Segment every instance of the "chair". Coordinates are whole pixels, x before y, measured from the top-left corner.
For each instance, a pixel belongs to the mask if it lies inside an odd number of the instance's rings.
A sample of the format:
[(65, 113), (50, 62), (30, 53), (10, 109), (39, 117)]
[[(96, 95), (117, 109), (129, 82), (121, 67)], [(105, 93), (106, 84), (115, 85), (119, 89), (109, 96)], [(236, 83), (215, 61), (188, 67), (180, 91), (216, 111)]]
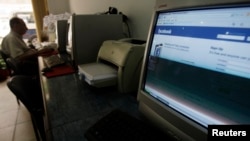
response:
[(1, 50), (0, 51), (1, 55), (6, 64), (7, 69), (10, 70), (10, 76), (12, 76), (16, 74), (21, 74), (21, 69), (18, 68), (18, 63), (12, 58), (8, 55), (6, 54)]
[(30, 76), (18, 75), (14, 75), (16, 76), (11, 77), (7, 83), (8, 88), (12, 91), (15, 96), (21, 101), (28, 110), (31, 116), (31, 118), (34, 130), (37, 140), (38, 141), (40, 141), (42, 138), (42, 141), (45, 141), (46, 139), (44, 124), (43, 119), (44, 112), (43, 105), (42, 93), (41, 92), (39, 81), (38, 79)]
[(122, 93), (127, 93), (131, 92), (136, 91), (139, 83), (140, 70), (145, 48), (145, 41), (138, 40), (134, 39), (123, 39), (119, 40), (110, 40), (104, 41), (102, 45), (99, 50), (96, 62), (78, 65), (80, 75), (82, 75), (85, 81), (89, 84), (96, 87), (104, 87), (116, 85), (118, 86), (118, 91)]
[[(12, 70), (10, 65), (12, 64), (8, 61), (7, 61), (9, 57), (7, 54), (6, 54), (1, 50), (0, 49), (0, 53), (3, 59), (6, 64), (6, 66), (9, 71), (10, 76), (13, 76), (14, 75), (13, 70)], [(19, 99), (17, 97), (17, 102), (19, 106), (20, 104)]]
[(10, 69), (11, 71), (11, 76), (17, 75), (21, 75), (22, 73), (22, 71), (15, 59), (9, 57), (9, 58), (6, 59), (6, 63)]
[(6, 62), (11, 70), (11, 76), (18, 75), (29, 75), (31, 76), (38, 75), (38, 64), (36, 64), (36, 62), (31, 61), (27, 60), (25, 61), (19, 62), (15, 59), (10, 57), (6, 59)]
[(7, 58), (8, 58), (10, 57), (6, 54), (1, 50), (0, 49), (0, 53), (2, 57), (4, 60), (5, 62)]
[(8, 60), (6, 59), (10, 57), (6, 54), (1, 50), (0, 49), (0, 53), (5, 63), (8, 70), (10, 70), (10, 69), (9, 65), (8, 65), (6, 60)]
[[(18, 62), (13, 58), (6, 54), (1, 50), (1, 55), (5, 62), (7, 67), (10, 72), (10, 76), (19, 75), (34, 75), (37, 73), (34, 73), (35, 71), (33, 66), (35, 66), (27, 61), (24, 61), (30, 63), (25, 66), (27, 67), (27, 66), (31, 68), (29, 69), (33, 71), (29, 71), (28, 69), (28, 71), (24, 69), (23, 64), (21, 64)], [(30, 64), (30, 67), (29, 65)]]

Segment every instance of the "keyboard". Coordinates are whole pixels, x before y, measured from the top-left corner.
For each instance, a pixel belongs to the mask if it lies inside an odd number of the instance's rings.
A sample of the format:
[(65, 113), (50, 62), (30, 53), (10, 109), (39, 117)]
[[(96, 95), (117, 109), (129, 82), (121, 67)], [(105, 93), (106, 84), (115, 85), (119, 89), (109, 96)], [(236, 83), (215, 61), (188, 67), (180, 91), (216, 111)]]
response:
[(60, 58), (60, 56), (56, 54), (57, 55), (46, 56), (48, 57), (43, 57), (44, 62), (46, 66), (46, 67), (51, 68), (55, 66), (57, 66), (65, 63), (65, 61), (64, 60)]
[(91, 127), (85, 132), (85, 136), (88, 141), (155, 141), (164, 140), (168, 141), (168, 136), (144, 123), (136, 118), (120, 110), (114, 110), (106, 116), (101, 119)]

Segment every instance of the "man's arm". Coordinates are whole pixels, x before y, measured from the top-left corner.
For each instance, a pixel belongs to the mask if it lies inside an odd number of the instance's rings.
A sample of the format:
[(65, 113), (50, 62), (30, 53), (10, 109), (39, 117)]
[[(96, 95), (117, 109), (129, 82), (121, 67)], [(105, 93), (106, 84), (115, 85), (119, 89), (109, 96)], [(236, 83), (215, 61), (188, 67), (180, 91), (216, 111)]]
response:
[(37, 56), (49, 53), (54, 51), (54, 49), (50, 48), (45, 48), (38, 50), (34, 49), (30, 49), (21, 55), (15, 58), (21, 61), (24, 60), (31, 58), (37, 57)]

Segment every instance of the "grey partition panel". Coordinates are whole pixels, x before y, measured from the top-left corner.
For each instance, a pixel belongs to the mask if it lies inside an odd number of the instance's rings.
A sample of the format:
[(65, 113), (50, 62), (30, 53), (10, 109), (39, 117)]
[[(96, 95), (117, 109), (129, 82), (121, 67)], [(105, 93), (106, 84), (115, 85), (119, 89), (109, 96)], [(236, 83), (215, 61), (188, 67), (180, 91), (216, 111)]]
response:
[(115, 40), (123, 38), (123, 27), (122, 16), (120, 15), (73, 15), (72, 20), (72, 55), (76, 65), (81, 64), (93, 62), (95, 62), (97, 57), (98, 52), (101, 45), (105, 40)]

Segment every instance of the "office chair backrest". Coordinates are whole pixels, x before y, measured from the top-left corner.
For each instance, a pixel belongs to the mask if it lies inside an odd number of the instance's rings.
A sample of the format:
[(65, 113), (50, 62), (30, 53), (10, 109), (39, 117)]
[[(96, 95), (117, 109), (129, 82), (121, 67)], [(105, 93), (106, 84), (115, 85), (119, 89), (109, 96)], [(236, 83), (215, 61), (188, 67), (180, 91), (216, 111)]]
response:
[(2, 57), (4, 60), (5, 62), (7, 58), (8, 58), (10, 57), (6, 54), (1, 50), (0, 49), (0, 53)]
[(43, 102), (42, 98), (41, 89), (39, 88), (39, 84), (37, 78), (36, 79), (30, 76), (20, 75), (16, 75), (12, 77), (11, 77), (7, 84), (8, 87), (19, 100), (20, 98), (20, 100), (30, 112), (34, 112), (34, 110), (42, 109), (43, 107)]
[(0, 55), (1, 53), (2, 58), (6, 64), (7, 69), (9, 69), (10, 68), (7, 63), (6, 61), (8, 57), (9, 59), (9, 55), (5, 54), (1, 49), (0, 51)]
[(11, 69), (12, 70), (11, 75), (11, 76), (16, 75), (22, 74), (22, 71), (19, 65), (18, 64), (18, 63), (15, 59), (11, 58), (7, 58), (6, 61), (7, 66), (8, 64), (9, 69)]

